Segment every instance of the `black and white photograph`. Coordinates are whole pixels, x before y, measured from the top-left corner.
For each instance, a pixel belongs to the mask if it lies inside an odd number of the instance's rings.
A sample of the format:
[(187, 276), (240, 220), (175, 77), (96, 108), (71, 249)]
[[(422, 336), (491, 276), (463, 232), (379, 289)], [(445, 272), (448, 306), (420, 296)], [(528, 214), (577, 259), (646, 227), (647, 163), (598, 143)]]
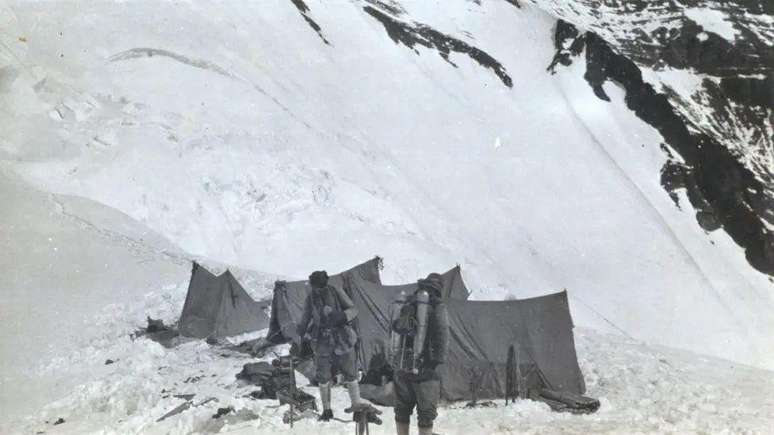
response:
[(0, 0), (0, 434), (241, 434), (426, 435), (525, 434), (770, 434), (774, 432), (774, 3), (770, 0)]

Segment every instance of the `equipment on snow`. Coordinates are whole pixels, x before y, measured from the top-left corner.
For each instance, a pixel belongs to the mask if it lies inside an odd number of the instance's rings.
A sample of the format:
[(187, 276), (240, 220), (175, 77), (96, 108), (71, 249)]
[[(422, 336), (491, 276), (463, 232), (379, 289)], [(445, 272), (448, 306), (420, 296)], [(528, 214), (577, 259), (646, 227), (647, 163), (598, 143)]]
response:
[(382, 411), (365, 402), (362, 402), (345, 409), (345, 413), (353, 413), (353, 420), (356, 424), (355, 433), (357, 435), (366, 435), (370, 434), (369, 427), (369, 423), (374, 423), (378, 425), (382, 425), (382, 421), (378, 416), (382, 414)]
[(287, 364), (287, 368), (290, 373), (290, 383), (289, 388), (277, 391), (277, 397), (280, 401), (280, 405), (287, 404), (290, 406), (289, 413), (285, 415), (291, 427), (293, 427), (293, 423), (297, 413), (303, 413), (307, 411), (316, 411), (317, 407), (315, 399), (312, 395), (297, 389), (296, 385), (294, 359), (293, 357), (280, 357), (277, 361), (279, 361), (280, 365)]
[(549, 405), (553, 411), (562, 412), (569, 412), (575, 414), (587, 414), (595, 412), (599, 409), (600, 403), (598, 400), (570, 392), (562, 391), (557, 391), (544, 388), (538, 391), (531, 391), (530, 398), (534, 400), (541, 401)]
[(181, 413), (192, 407), (198, 407), (206, 404), (213, 401), (217, 401), (217, 399), (213, 397), (210, 397), (194, 405), (192, 399), (188, 400), (182, 404), (176, 407), (158, 419), (157, 418), (156, 422), (160, 422), (168, 418)]

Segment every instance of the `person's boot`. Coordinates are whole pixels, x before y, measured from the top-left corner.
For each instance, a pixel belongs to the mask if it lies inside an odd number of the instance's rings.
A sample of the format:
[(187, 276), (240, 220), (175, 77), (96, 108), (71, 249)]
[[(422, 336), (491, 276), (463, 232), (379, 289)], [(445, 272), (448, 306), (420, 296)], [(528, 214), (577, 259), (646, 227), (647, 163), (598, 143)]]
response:
[(418, 426), (418, 435), (433, 435), (433, 428), (432, 426), (428, 427), (422, 427)]
[(331, 386), (330, 381), (326, 383), (320, 383), (319, 388), (323, 411), (318, 420), (324, 421), (328, 421), (333, 418), (331, 407)]
[(396, 429), (397, 435), (409, 435), (409, 427), (410, 427), (409, 423), (406, 423), (396, 422)]
[(331, 409), (324, 409), (322, 413), (318, 418), (319, 421), (323, 421), (325, 422), (329, 421), (333, 418), (333, 414)]

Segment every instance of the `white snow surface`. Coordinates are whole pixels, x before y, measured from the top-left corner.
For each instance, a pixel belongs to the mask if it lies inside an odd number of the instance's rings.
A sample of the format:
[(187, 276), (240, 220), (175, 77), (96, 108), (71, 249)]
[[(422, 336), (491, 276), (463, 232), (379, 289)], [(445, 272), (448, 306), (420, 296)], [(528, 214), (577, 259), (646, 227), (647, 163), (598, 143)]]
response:
[[(170, 350), (144, 338), (133, 340), (127, 334), (147, 312), (172, 322), (185, 295), (185, 286), (147, 293), (141, 301), (126, 305), (114, 304), (104, 309), (93, 324), (101, 333), (81, 342), (78, 351), (44, 365), (40, 368), (88, 380), (74, 388), (70, 393), (48, 405), (39, 413), (0, 429), (9, 432), (60, 434), (195, 433), (307, 433), (320, 431), (333, 434), (352, 433), (354, 425), (339, 422), (321, 423), (311, 418), (296, 422), (293, 429), (281, 421), (288, 408), (270, 400), (254, 400), (247, 397), (256, 387), (237, 381), (234, 376), (247, 363), (256, 359), (199, 341), (192, 341)], [(596, 414), (579, 416), (551, 412), (546, 404), (523, 400), (507, 407), (498, 399), (495, 408), (466, 409), (461, 402), (441, 405), (435, 431), (450, 434), (490, 433), (727, 433), (767, 433), (774, 419), (774, 377), (772, 372), (678, 350), (646, 345), (618, 336), (579, 328), (575, 333), (578, 352), (590, 396), (599, 398), (603, 407)], [(184, 411), (160, 422), (156, 421), (186, 400), (174, 396), (194, 393), (193, 403), (198, 404), (211, 397), (217, 400)], [(333, 408), (337, 417), (346, 419), (343, 409), (350, 405), (345, 389), (333, 388)], [(384, 425), (371, 427), (373, 433), (395, 433), (391, 408), (382, 408)], [(318, 392), (303, 376), (297, 375), (299, 386), (319, 400)], [(212, 419), (218, 409), (232, 407), (235, 412), (219, 419)], [(110, 365), (101, 363), (108, 357), (116, 362)], [(59, 418), (66, 420), (62, 425), (52, 425)]]
[(707, 31), (712, 32), (732, 42), (734, 41), (740, 32), (734, 28), (733, 23), (724, 12), (707, 8), (685, 8), (684, 13), (687, 17), (700, 25)]
[[(0, 99), (0, 123), (0, 198), (9, 211), (0, 214), (1, 403), (7, 416), (0, 421), (0, 432), (101, 433), (288, 432), (280, 418), (285, 409), (240, 397), (251, 389), (235, 383), (234, 376), (249, 359), (194, 341), (171, 351), (147, 340), (128, 337), (149, 315), (173, 322), (181, 311), (192, 257), (207, 260), (221, 269), (230, 264), (253, 297), (263, 297), (275, 276), (304, 277), (313, 269), (343, 270), (376, 254), (385, 257), (385, 283), (403, 283), (459, 263), (475, 298), (529, 297), (567, 288), (576, 325), (578, 352), (591, 396), (602, 398), (602, 411), (582, 417), (550, 413), (545, 406), (525, 401), (508, 408), (443, 411), (438, 423), (443, 433), (518, 432), (765, 432), (772, 424), (772, 373), (761, 368), (774, 368), (774, 285), (747, 264), (741, 251), (723, 232), (702, 232), (685, 197), (677, 209), (658, 182), (664, 158), (659, 134), (626, 109), (620, 89), (605, 86), (612, 103), (597, 100), (584, 80), (582, 63), (548, 75), (545, 70), (552, 57), (553, 18), (528, 3), (519, 9), (503, 1), (401, 2), (407, 19), (425, 23), (486, 51), (505, 66), (515, 85), (509, 90), (490, 72), (459, 53), (450, 55), (456, 69), (431, 50), (395, 44), (358, 1), (306, 1), (330, 47), (311, 30), (291, 2), (137, 2), (13, 2), (0, 4)], [(161, 389), (219, 399), (156, 425), (155, 420), (180, 402)], [(260, 416), (223, 427), (209, 416), (227, 404)], [(319, 429), (316, 423), (300, 422), (297, 433)], [(325, 428), (343, 433), (353, 427), (336, 423)], [(386, 409), (384, 432), (393, 431), (390, 411)], [(335, 392), (337, 410), (344, 408), (344, 392)], [(63, 416), (65, 425), (45, 424)], [(199, 383), (183, 381), (204, 374)]]

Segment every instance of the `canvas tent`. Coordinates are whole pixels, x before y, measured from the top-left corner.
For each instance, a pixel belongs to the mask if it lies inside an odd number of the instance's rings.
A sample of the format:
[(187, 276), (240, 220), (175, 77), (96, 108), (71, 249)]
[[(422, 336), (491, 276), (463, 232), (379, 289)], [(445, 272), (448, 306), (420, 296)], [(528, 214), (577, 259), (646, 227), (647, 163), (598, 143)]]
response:
[(187, 337), (204, 338), (230, 336), (262, 329), (268, 327), (269, 319), (264, 310), (268, 302), (261, 303), (254, 301), (234, 277), (230, 271), (226, 270), (223, 274), (216, 276), (194, 261), (188, 290), (179, 324), (180, 334)]
[[(296, 336), (296, 326), (302, 315), (305, 301), (309, 290), (308, 281), (278, 281), (275, 285), (274, 293), (271, 304), (271, 315), (267, 340), (273, 343), (286, 343)], [(329, 284), (344, 289), (344, 274), (348, 274), (365, 282), (381, 285), (380, 270), (382, 266), (382, 259), (377, 256), (344, 272), (329, 277)]]
[[(566, 292), (530, 299), (502, 301), (473, 301), (450, 299), (446, 301), (450, 322), (450, 340), (448, 361), (442, 367), (442, 398), (448, 401), (470, 399), (474, 396), (479, 399), (504, 397), (506, 380), (505, 370), (509, 346), (513, 345), (519, 356), (519, 366), (525, 379), (526, 387), (532, 389), (544, 388), (578, 394), (585, 392), (585, 385), (578, 365)], [(347, 278), (347, 283), (358, 312), (358, 326), (360, 337), (359, 358), (361, 366), (367, 374), (366, 379), (379, 379), (369, 374), (375, 370), (380, 372), (384, 366), (389, 330), (390, 304), (396, 299), (398, 286), (389, 287), (367, 282), (354, 276)]]
[[(296, 326), (302, 315), (305, 301), (309, 291), (308, 281), (287, 282), (279, 281), (275, 285), (274, 296), (272, 300), (271, 319), (267, 339), (274, 343), (281, 343), (290, 341), (296, 334)], [(372, 284), (386, 294), (393, 295), (391, 300), (403, 291), (407, 294), (413, 293), (416, 288), (416, 283), (401, 285), (381, 285), (380, 271), (382, 258), (376, 257), (342, 273), (329, 277), (330, 284), (341, 288), (351, 296), (350, 281), (355, 279), (359, 282)], [(443, 293), (447, 298), (467, 299), (470, 293), (462, 279), (460, 266), (457, 266), (442, 274), (442, 279), (444, 286)]]
[[(445, 300), (449, 314), (450, 328), (449, 358), (442, 367), (442, 398), (447, 401), (500, 398), (505, 397), (508, 350), (513, 346), (526, 389), (538, 391), (544, 389), (572, 394), (584, 394), (585, 386), (575, 351), (572, 322), (566, 291), (530, 299), (499, 301), (467, 301), (470, 293), (462, 280), (460, 268), (458, 266), (442, 274)], [(401, 293), (412, 294), (416, 288), (416, 283), (386, 286), (381, 284), (378, 271), (380, 259), (376, 258), (330, 278), (331, 284), (341, 286), (351, 297), (358, 311), (356, 326), (360, 339), (357, 349), (359, 367), (365, 372), (364, 383), (379, 383), (383, 374), (389, 373), (386, 357), (391, 305)], [(296, 336), (296, 325), (301, 316), (305, 300), (309, 290), (306, 281), (278, 282), (275, 288), (268, 339), (275, 343), (287, 342)], [(305, 366), (308, 373), (314, 371)]]
[[(443, 282), (442, 297), (446, 299), (467, 300), (470, 295), (470, 293), (462, 278), (461, 271), (461, 267), (458, 265), (453, 268), (441, 274), (442, 284)], [(417, 282), (398, 285), (382, 285), (380, 290), (388, 294), (398, 296), (402, 291), (408, 294), (412, 294), (416, 289)], [(345, 291), (349, 291), (346, 274), (343, 274), (345, 282)]]
[(478, 398), (492, 398), (505, 396), (506, 364), (509, 346), (513, 346), (519, 360), (520, 370), (525, 378), (526, 389), (547, 388), (551, 390), (583, 394), (585, 390), (585, 384), (578, 364), (573, 335), (573, 326), (567, 299), (567, 292), (562, 292), (529, 299), (500, 301), (449, 301), (447, 305), (451, 334), (448, 362), (443, 369), (442, 395), (449, 400), (470, 399), (474, 389)]
[(458, 265), (442, 274), (442, 278), (444, 289), (443, 297), (447, 299), (467, 300), (471, 293), (463, 281), (461, 273), (461, 267)]

